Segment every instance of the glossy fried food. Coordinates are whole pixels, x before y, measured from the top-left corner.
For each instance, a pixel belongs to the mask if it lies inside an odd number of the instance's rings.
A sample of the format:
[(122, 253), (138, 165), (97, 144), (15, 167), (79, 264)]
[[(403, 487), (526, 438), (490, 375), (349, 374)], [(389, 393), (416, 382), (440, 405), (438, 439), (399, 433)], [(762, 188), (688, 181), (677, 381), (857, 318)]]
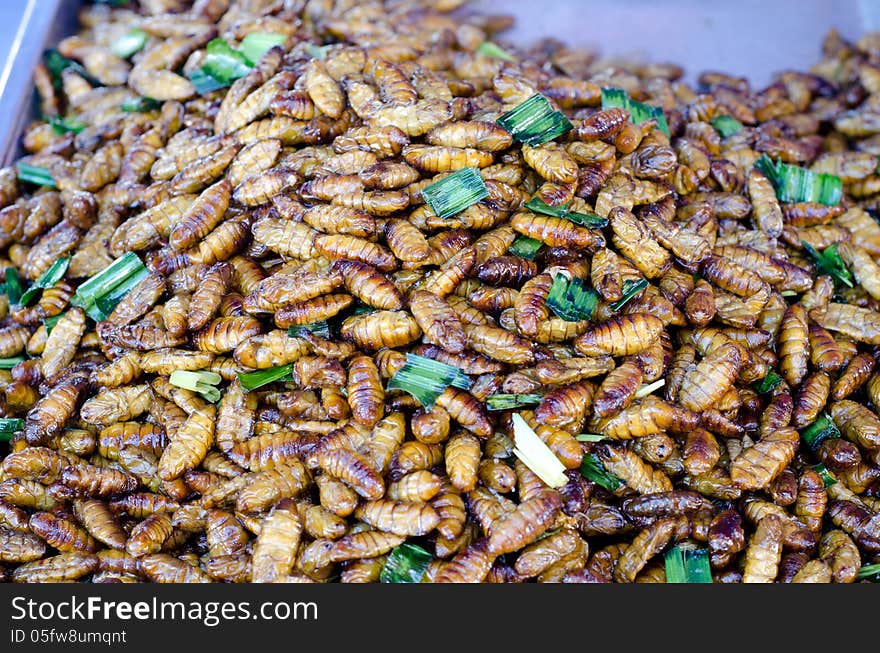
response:
[[(422, 582), (665, 582), (664, 554), (672, 548), (703, 549), (716, 582), (858, 582), (861, 568), (880, 562), (880, 228), (874, 218), (880, 210), (880, 78), (877, 34), (850, 44), (831, 31), (811, 72), (782, 72), (762, 91), (724, 73), (704, 73), (692, 89), (675, 65), (608, 63), (551, 40), (529, 49), (504, 41), (505, 18), (455, 12), (464, 1), (176, 2), (89, 3), (80, 11), (82, 30), (56, 46), (70, 63), (61, 74), (40, 64), (36, 83), (42, 117), (24, 130), (25, 169), (0, 168), (0, 440), (0, 571), (16, 582), (378, 582), (401, 552), (416, 544), (430, 557)], [(234, 67), (240, 75), (208, 91), (200, 80), (209, 40), (217, 37), (237, 48), (265, 32), (278, 44)], [(839, 178), (842, 197), (791, 201), (759, 156)], [(572, 128), (540, 143), (499, 118), (540, 92)], [(451, 212), (440, 210), (433, 185), (464, 168), (481, 180), (480, 199)], [(90, 280), (125, 255), (145, 265), (123, 294), (89, 298)], [(112, 46), (135, 27), (148, 37), (139, 52), (120, 58)], [(610, 102), (615, 88), (657, 111), (652, 118)], [(412, 380), (417, 360), (449, 378)], [(16, 281), (36, 294), (19, 306)], [(592, 305), (577, 304), (578, 286)]]

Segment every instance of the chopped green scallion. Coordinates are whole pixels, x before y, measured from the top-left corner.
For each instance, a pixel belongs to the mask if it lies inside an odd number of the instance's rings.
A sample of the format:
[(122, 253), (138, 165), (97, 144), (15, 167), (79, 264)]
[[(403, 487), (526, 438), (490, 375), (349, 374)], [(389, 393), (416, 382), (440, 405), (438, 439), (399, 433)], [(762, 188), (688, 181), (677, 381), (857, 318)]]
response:
[(57, 260), (22, 294), (18, 303), (22, 306), (27, 306), (34, 299), (35, 299), (41, 290), (51, 288), (62, 279), (67, 270), (70, 261), (70, 257), (64, 257)]
[(606, 471), (604, 467), (595, 454), (589, 453), (584, 455), (580, 469), (581, 475), (586, 479), (602, 487), (610, 492), (614, 492), (620, 488), (623, 484), (622, 480), (613, 474)]
[(178, 387), (190, 390), (197, 393), (210, 402), (215, 403), (220, 399), (220, 392), (215, 386), (221, 382), (222, 378), (217, 373), (206, 371), (196, 371), (176, 370), (169, 376), (169, 383)]
[(622, 309), (624, 305), (630, 301), (635, 296), (647, 287), (648, 283), (645, 279), (639, 279), (638, 281), (628, 280), (624, 282), (622, 291), (623, 295), (621, 299), (609, 304), (609, 308), (613, 311), (616, 312)]
[(310, 333), (325, 338), (330, 338), (330, 330), (327, 321), (321, 321), (302, 325), (296, 325), (288, 327), (288, 335), (291, 337), (299, 337), (305, 333)]
[(433, 556), (426, 550), (416, 545), (408, 543), (403, 543), (392, 550), (388, 555), (380, 574), (380, 583), (416, 583), (420, 582), (429, 563), (433, 560)]
[(865, 565), (860, 568), (857, 577), (860, 580), (868, 580), (871, 582), (880, 582), (880, 563), (869, 565)]
[(575, 439), (580, 442), (598, 442), (603, 441), (609, 439), (607, 435), (597, 434), (584, 433), (576, 436)]
[(832, 277), (836, 281), (850, 288), (853, 288), (853, 277), (851, 272), (847, 268), (839, 254), (837, 243), (834, 243), (821, 252), (802, 240), (802, 245), (813, 260), (819, 274), (826, 274)]
[(537, 93), (498, 118), (495, 122), (509, 132), (516, 140), (530, 146), (536, 146), (555, 139), (574, 127), (561, 111), (554, 110), (548, 99), (539, 93)]
[(56, 182), (47, 168), (36, 166), (21, 162), (16, 163), (18, 179), (39, 186), (43, 186), (51, 188), (57, 188)]
[(801, 431), (801, 436), (805, 442), (814, 452), (824, 440), (828, 438), (841, 438), (841, 433), (829, 416), (824, 412), (811, 424)]
[(630, 115), (630, 121), (635, 125), (651, 119), (656, 119), (658, 129), (670, 138), (670, 132), (666, 118), (661, 108), (652, 106), (632, 100), (625, 90), (617, 88), (602, 88), (601, 92), (602, 104), (602, 109), (615, 108), (622, 108), (628, 111)]
[(50, 317), (43, 320), (43, 323), (46, 328), (47, 336), (51, 334), (52, 331), (59, 321), (63, 317), (64, 313)]
[(4, 358), (0, 358), (0, 369), (11, 369), (19, 363), (24, 361), (26, 359), (22, 356), (13, 356), (15, 357)]
[(558, 488), (565, 486), (568, 482), (568, 478), (565, 474), (565, 468), (558, 458), (540, 438), (519, 413), (512, 413), (511, 418), (515, 447), (512, 452), (549, 487)]
[(161, 107), (161, 103), (151, 98), (145, 97), (135, 97), (124, 100), (120, 106), (121, 111), (128, 113), (143, 113), (159, 109)]
[(694, 584), (711, 584), (712, 580), (708, 549), (687, 549), (677, 545), (668, 551), (665, 556), (665, 562), (666, 582), (670, 584), (679, 584), (683, 583)]
[(473, 167), (465, 167), (423, 189), (422, 196), (437, 216), (441, 218), (448, 218), (460, 212), (479, 201), (486, 198), (489, 194), (479, 170)]
[(243, 388), (248, 392), (273, 382), (284, 380), (290, 380), (293, 368), (293, 363), (284, 365), (260, 370), (252, 372), (238, 374), (238, 378)]
[(822, 464), (818, 464), (811, 467), (822, 478), (824, 486), (827, 488), (837, 483), (837, 480), (830, 470), (829, 470)]
[(842, 197), (842, 181), (840, 177), (824, 173), (816, 173), (808, 169), (784, 163), (780, 161), (774, 163), (765, 153), (753, 164), (771, 183), (775, 188), (777, 197), (780, 201), (788, 203), (797, 202), (816, 202), (827, 205), (838, 205)]
[(10, 266), (5, 269), (5, 289), (9, 305), (18, 305), (24, 292), (20, 276), (16, 268)]
[(96, 79), (79, 63), (62, 55), (56, 49), (49, 49), (44, 52), (43, 59), (45, 65), (52, 79), (54, 87), (58, 90), (63, 89), (62, 74), (65, 70), (70, 69), (93, 86), (101, 86), (101, 83)]
[(556, 274), (545, 304), (560, 318), (569, 322), (576, 322), (591, 319), (598, 304), (598, 294), (594, 289), (585, 288), (583, 281), (578, 278), (569, 279), (564, 273)]
[(57, 116), (50, 116), (45, 119), (51, 126), (54, 132), (60, 135), (71, 133), (76, 134), (85, 129), (87, 125), (77, 117), (71, 116), (64, 118)]
[(543, 396), (539, 394), (507, 394), (501, 393), (490, 395), (486, 398), (486, 405), (489, 411), (500, 411), (538, 404)]
[(540, 241), (523, 235), (519, 235), (507, 250), (509, 254), (532, 260), (544, 243)]
[(438, 397), (450, 386), (466, 389), (470, 387), (470, 378), (458, 368), (435, 360), (414, 354), (406, 353), (406, 364), (394, 374), (387, 384), (387, 390), (401, 390), (411, 394), (424, 408), (431, 408)]
[(244, 37), (237, 49), (252, 66), (256, 65), (269, 50), (274, 47), (284, 45), (287, 41), (288, 37), (283, 34), (263, 32), (251, 32)]
[(755, 391), (762, 395), (770, 392), (782, 383), (782, 377), (772, 370), (768, 370), (768, 371), (761, 381), (755, 384)]
[(190, 81), (199, 95), (206, 95), (212, 92), (229, 86), (229, 83), (219, 81), (200, 68), (192, 72), (189, 76)]
[(97, 322), (104, 321), (119, 301), (149, 274), (149, 270), (145, 267), (136, 253), (128, 252), (80, 285), (70, 302), (72, 305), (81, 307), (92, 319)]
[(149, 36), (146, 32), (138, 28), (133, 28), (115, 41), (110, 47), (111, 52), (118, 57), (123, 59), (127, 59), (144, 48)]
[(743, 127), (742, 123), (741, 123), (730, 115), (718, 115), (710, 121), (711, 126), (715, 129), (722, 138), (726, 138), (740, 131)]
[(476, 53), (483, 56), (500, 59), (513, 62), (517, 60), (512, 55), (493, 42), (489, 41), (484, 41), (476, 48)]
[(662, 378), (654, 382), (643, 386), (634, 394), (634, 398), (638, 399), (642, 398), (651, 394), (656, 390), (665, 386), (666, 380)]
[(0, 441), (9, 441), (14, 433), (20, 431), (24, 428), (24, 419), (18, 418), (0, 418)]

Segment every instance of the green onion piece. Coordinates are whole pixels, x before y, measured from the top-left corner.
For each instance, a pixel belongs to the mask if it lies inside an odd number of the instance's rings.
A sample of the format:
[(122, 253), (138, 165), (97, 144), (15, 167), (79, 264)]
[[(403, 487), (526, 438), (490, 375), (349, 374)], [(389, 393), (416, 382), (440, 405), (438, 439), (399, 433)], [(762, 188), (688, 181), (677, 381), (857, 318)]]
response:
[(544, 243), (540, 241), (523, 235), (519, 235), (507, 250), (509, 254), (514, 255), (531, 260), (533, 260), (538, 251)]
[(616, 476), (606, 471), (604, 467), (597, 457), (592, 452), (584, 455), (580, 469), (581, 475), (588, 480), (604, 488), (610, 492), (614, 492), (623, 485), (623, 481)]
[(656, 390), (665, 386), (666, 380), (662, 378), (654, 382), (643, 386), (634, 394), (634, 398), (638, 399), (642, 398), (651, 394)]
[(607, 435), (585, 433), (576, 436), (575, 439), (580, 442), (600, 442), (609, 439)]
[(712, 580), (708, 549), (685, 549), (679, 546), (675, 546), (666, 553), (665, 560), (666, 582), (672, 584), (686, 583), (691, 584), (711, 584)]
[(449, 218), (488, 196), (488, 190), (478, 170), (473, 167), (465, 167), (423, 189), (422, 196), (437, 216), (441, 218)]
[(31, 183), (39, 186), (43, 186), (52, 188), (56, 188), (56, 182), (47, 168), (36, 166), (21, 162), (17, 162), (17, 175), (19, 180)]
[(5, 279), (6, 293), (9, 305), (19, 305), (23, 290), (21, 279), (16, 268), (10, 266), (5, 269)]
[(780, 295), (784, 297), (791, 297), (796, 296), (799, 294), (797, 291), (791, 290), (784, 290), (780, 292)]
[(826, 468), (823, 464), (818, 464), (811, 467), (822, 478), (824, 486), (827, 488), (838, 482), (836, 478), (831, 471)]
[(245, 391), (250, 391), (276, 381), (283, 380), (290, 380), (291, 375), (293, 368), (293, 363), (284, 365), (260, 370), (247, 373), (239, 373), (238, 378)]
[(388, 390), (402, 390), (412, 395), (424, 408), (431, 408), (438, 397), (451, 385), (465, 390), (470, 387), (470, 378), (458, 368), (435, 360), (414, 354), (406, 353), (406, 364), (392, 376), (387, 385)]
[(50, 116), (46, 119), (56, 134), (63, 135), (69, 133), (77, 134), (87, 127), (86, 123), (74, 116), (70, 116), (63, 118), (56, 116)]
[(565, 468), (558, 458), (538, 436), (519, 413), (512, 413), (511, 418), (515, 447), (512, 452), (549, 487), (558, 488), (565, 486), (568, 482), (568, 478), (565, 474)]
[(594, 290), (585, 288), (582, 280), (578, 278), (568, 279), (565, 274), (556, 274), (545, 304), (560, 318), (569, 322), (575, 322), (591, 319), (598, 304), (598, 293)]
[(63, 89), (62, 74), (64, 70), (70, 69), (83, 78), (93, 86), (101, 86), (102, 84), (90, 74), (86, 70), (80, 63), (67, 58), (62, 55), (56, 49), (49, 49), (44, 52), (43, 59), (45, 65), (50, 74), (54, 85), (57, 90)]
[(661, 108), (656, 107), (632, 100), (625, 90), (617, 88), (601, 88), (602, 109), (615, 108), (624, 108), (630, 113), (630, 122), (638, 124), (651, 119), (657, 119), (658, 129), (670, 138), (670, 133), (667, 121)]
[(206, 95), (212, 92), (229, 86), (229, 83), (219, 81), (200, 68), (192, 72), (189, 76), (190, 81), (199, 95)]
[(320, 321), (318, 322), (301, 325), (290, 326), (288, 329), (288, 335), (291, 337), (300, 337), (306, 332), (314, 334), (324, 338), (330, 338), (330, 330), (327, 321)]
[(138, 28), (133, 28), (114, 42), (110, 47), (111, 52), (119, 58), (126, 59), (143, 49), (148, 39), (148, 34), (144, 31)]
[(196, 371), (176, 370), (169, 376), (169, 382), (173, 385), (196, 392), (204, 398), (212, 403), (216, 403), (220, 398), (220, 391), (215, 387), (222, 379), (218, 374), (207, 371)]
[(729, 115), (719, 115), (711, 120), (710, 123), (722, 138), (726, 138), (736, 133), (742, 129), (743, 125), (736, 119)]
[(541, 94), (537, 93), (501, 116), (496, 120), (497, 124), (506, 130), (517, 140), (530, 146), (536, 146), (547, 142), (560, 136), (573, 128), (572, 124), (568, 120), (561, 112), (554, 110), (548, 99)]
[(508, 61), (516, 61), (516, 58), (496, 44), (490, 41), (484, 41), (476, 48), (476, 53), (483, 56), (500, 59)]
[(595, 215), (571, 211), (568, 209), (570, 202), (560, 206), (549, 206), (539, 198), (535, 197), (526, 202), (524, 206), (534, 212), (542, 214), (566, 219), (576, 224), (589, 228), (601, 228), (607, 226), (608, 220)]
[(841, 433), (829, 416), (824, 412), (811, 424), (801, 431), (801, 436), (809, 447), (814, 451), (818, 448), (822, 441), (828, 438), (841, 438)]
[(14, 357), (4, 358), (0, 358), (0, 369), (11, 369), (19, 363), (24, 361), (26, 359), (22, 356), (16, 356)]
[(128, 252), (100, 272), (90, 278), (79, 286), (70, 303), (75, 306), (83, 308), (88, 315), (97, 322), (105, 320), (116, 305), (132, 288), (150, 274), (135, 252)]
[(859, 570), (857, 577), (860, 580), (868, 580), (872, 582), (880, 582), (880, 563), (862, 566)]
[(128, 5), (130, 2), (130, 0), (93, 0), (95, 4), (105, 4), (117, 7), (122, 7)]
[(782, 377), (772, 370), (768, 370), (764, 378), (759, 382), (755, 384), (755, 391), (760, 394), (764, 394), (768, 393), (782, 383)]
[(323, 45), (319, 46), (311, 43), (306, 46), (306, 50), (310, 56), (316, 59), (321, 60), (325, 59), (329, 50), (334, 44)]
[(251, 65), (242, 53), (234, 49), (223, 39), (216, 38), (209, 42), (206, 48), (206, 53), (201, 69), (217, 81), (228, 85), (233, 81), (246, 75), (251, 71)]
[(372, 313), (376, 311), (376, 308), (365, 304), (358, 304), (352, 311), (352, 315), (360, 315)]
[(124, 100), (120, 106), (121, 111), (128, 113), (143, 113), (159, 109), (162, 106), (160, 102), (151, 98), (145, 97), (137, 97)]
[(851, 273), (846, 266), (838, 252), (838, 244), (834, 243), (821, 252), (802, 240), (802, 245), (812, 258), (817, 269), (820, 273), (829, 275), (836, 281), (845, 285), (851, 289), (853, 286), (853, 278)]
[(20, 418), (0, 418), (0, 441), (6, 441), (10, 440), (13, 433), (20, 431), (24, 428), (24, 420)]
[(509, 410), (515, 408), (538, 404), (543, 396), (540, 394), (493, 394), (486, 397), (486, 403), (488, 410), (493, 411)]
[(645, 279), (641, 279), (637, 281), (629, 280), (624, 282), (623, 289), (623, 297), (619, 300), (612, 302), (609, 306), (612, 311), (616, 312), (622, 309), (624, 305), (630, 301), (633, 297), (647, 287), (648, 283)]
[(61, 312), (61, 314), (50, 317), (43, 320), (43, 323), (46, 328), (47, 336), (51, 334), (51, 332), (63, 316), (65, 314)]
[(416, 583), (420, 582), (428, 565), (434, 557), (422, 547), (408, 543), (404, 543), (391, 550), (380, 573), (380, 583)]
[(67, 270), (70, 261), (70, 257), (64, 257), (55, 261), (22, 295), (19, 301), (20, 306), (26, 306), (36, 297), (40, 290), (50, 288), (62, 279)]
[(761, 173), (765, 175), (775, 188), (777, 197), (781, 202), (816, 202), (827, 205), (837, 205), (842, 198), (842, 180), (837, 176), (824, 173), (816, 173), (805, 168), (786, 164), (780, 161), (774, 163), (765, 153), (753, 164)]
[(284, 45), (288, 38), (286, 35), (276, 33), (258, 32), (253, 32), (246, 35), (239, 45), (238, 50), (253, 67), (272, 47)]

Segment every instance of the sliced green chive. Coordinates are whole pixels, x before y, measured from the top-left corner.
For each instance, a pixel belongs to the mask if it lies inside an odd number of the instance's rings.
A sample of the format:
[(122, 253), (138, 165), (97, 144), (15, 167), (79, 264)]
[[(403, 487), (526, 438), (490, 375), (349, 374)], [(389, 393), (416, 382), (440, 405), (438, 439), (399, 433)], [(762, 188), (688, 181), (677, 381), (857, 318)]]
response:
[(595, 290), (586, 288), (582, 280), (578, 278), (568, 279), (565, 274), (556, 274), (545, 304), (560, 318), (569, 322), (576, 322), (591, 319), (598, 304), (598, 294)]
[(310, 56), (316, 59), (321, 60), (325, 59), (330, 48), (333, 47), (333, 44), (321, 45), (321, 46), (309, 43), (306, 47), (306, 50)]
[(761, 394), (767, 394), (782, 383), (782, 377), (772, 370), (768, 370), (768, 371), (761, 381), (755, 384), (755, 391)]
[(575, 439), (580, 442), (600, 442), (609, 439), (607, 435), (597, 434), (584, 433), (576, 436)]
[(712, 580), (708, 549), (686, 549), (679, 546), (675, 546), (665, 554), (666, 582), (672, 584), (686, 583), (691, 584), (711, 584)]
[(86, 128), (86, 124), (75, 116), (70, 116), (63, 118), (56, 116), (48, 116), (46, 120), (56, 134), (63, 135), (69, 133), (77, 134)]
[(238, 50), (253, 67), (271, 48), (285, 44), (288, 37), (284, 34), (261, 32), (253, 32), (246, 35), (239, 45)]
[(70, 257), (64, 257), (55, 261), (21, 296), (19, 303), (22, 306), (27, 306), (38, 295), (41, 290), (53, 287), (56, 283), (62, 279), (67, 270), (70, 261)]
[(20, 276), (16, 268), (10, 266), (5, 269), (5, 281), (6, 293), (9, 305), (18, 305), (24, 292)]
[(834, 243), (821, 252), (802, 240), (802, 245), (813, 260), (816, 267), (820, 274), (826, 274), (832, 277), (836, 281), (850, 288), (853, 288), (853, 278), (851, 273), (846, 266), (838, 252), (838, 244)]
[(534, 212), (538, 213), (566, 219), (576, 224), (589, 228), (600, 228), (604, 227), (608, 224), (608, 220), (595, 215), (576, 212), (569, 209), (570, 202), (560, 206), (549, 206), (539, 198), (535, 197), (526, 202), (524, 206)]
[(24, 426), (24, 420), (20, 418), (0, 418), (0, 441), (9, 441), (14, 433), (23, 430)]
[(239, 373), (238, 378), (245, 391), (251, 391), (258, 388), (273, 382), (283, 380), (290, 380), (293, 368), (293, 363), (247, 373)]
[(880, 563), (862, 566), (859, 570), (857, 577), (860, 580), (868, 580), (871, 582), (880, 582)]
[(744, 127), (741, 123), (730, 115), (718, 115), (709, 122), (722, 138), (726, 138), (740, 131)]
[(22, 356), (16, 356), (14, 357), (4, 358), (0, 358), (0, 369), (11, 369), (19, 363), (24, 361), (26, 359)]
[(149, 271), (134, 252), (128, 252), (100, 272), (90, 278), (79, 286), (70, 303), (75, 306), (81, 307), (92, 319), (98, 322), (105, 320), (121, 299), (148, 275)]
[(548, 99), (539, 93), (537, 93), (498, 118), (496, 123), (506, 130), (517, 140), (529, 146), (536, 146), (555, 139), (573, 128), (572, 124), (568, 120), (561, 112), (554, 110)]
[(818, 464), (811, 467), (822, 478), (824, 486), (827, 488), (837, 483), (836, 477), (822, 464)]
[(61, 314), (50, 317), (43, 320), (43, 323), (46, 328), (47, 336), (51, 334), (51, 332), (63, 316), (65, 314), (61, 312)]
[(516, 61), (516, 58), (496, 44), (490, 41), (483, 41), (477, 48), (476, 53), (483, 56), (500, 59), (508, 61)]
[(330, 330), (327, 321), (321, 321), (302, 325), (296, 325), (288, 327), (288, 335), (291, 337), (299, 337), (306, 333), (310, 333), (325, 338), (330, 338)]
[(664, 387), (666, 382), (665, 379), (661, 378), (654, 382), (643, 386), (634, 394), (634, 399), (639, 399), (649, 395), (653, 393), (654, 391)]
[(777, 197), (781, 201), (789, 203), (794, 202), (816, 202), (827, 205), (837, 205), (842, 198), (842, 180), (837, 176), (824, 173), (816, 173), (805, 168), (786, 164), (780, 161), (774, 163), (765, 153), (753, 164), (761, 173), (765, 175), (775, 188)]
[(588, 480), (604, 488), (610, 492), (614, 492), (623, 485), (623, 481), (616, 476), (606, 471), (604, 467), (595, 454), (589, 453), (584, 456), (580, 469), (581, 475)]
[(233, 81), (248, 74), (252, 66), (241, 52), (234, 49), (224, 39), (216, 38), (209, 42), (206, 48), (206, 54), (202, 66), (202, 70), (219, 82), (228, 85)]
[(215, 404), (220, 398), (220, 392), (215, 386), (221, 382), (222, 378), (218, 374), (207, 371), (196, 371), (176, 370), (169, 376), (169, 382), (173, 385), (199, 393), (202, 397)]
[(499, 411), (512, 409), (536, 404), (540, 402), (542, 394), (493, 394), (486, 397), (486, 405), (489, 411)]
[(19, 180), (34, 184), (38, 186), (43, 186), (53, 188), (57, 187), (56, 183), (50, 172), (47, 168), (36, 166), (21, 162), (17, 162), (17, 175)]
[(206, 95), (212, 92), (229, 86), (229, 82), (224, 83), (216, 79), (199, 67), (188, 76), (190, 81), (199, 95)]
[(630, 121), (636, 125), (652, 118), (657, 120), (658, 128), (669, 138), (670, 133), (667, 121), (661, 108), (652, 106), (632, 100), (625, 90), (617, 88), (601, 88), (602, 109), (617, 108), (622, 108), (628, 111), (630, 115)]
[(824, 440), (830, 438), (841, 438), (841, 433), (829, 416), (823, 412), (814, 422), (801, 431), (801, 436), (809, 447), (815, 451)]
[(124, 100), (120, 106), (121, 111), (128, 113), (142, 113), (152, 111), (161, 108), (161, 104), (159, 101), (146, 97), (135, 97)]
[(144, 31), (138, 28), (133, 28), (114, 42), (110, 47), (111, 52), (119, 58), (126, 59), (143, 49), (148, 39), (148, 34)]
[(558, 458), (540, 438), (519, 413), (512, 413), (511, 419), (515, 447), (512, 452), (518, 458), (547, 485), (554, 488), (564, 487), (568, 482), (568, 478), (565, 474), (565, 468)]
[(509, 254), (514, 255), (531, 260), (533, 260), (539, 249), (543, 246), (543, 242), (523, 235), (519, 235), (507, 250)]
[(423, 189), (422, 196), (437, 216), (441, 218), (449, 218), (488, 196), (488, 191), (478, 169), (471, 167), (465, 167)]
[(632, 280), (625, 280), (623, 287), (623, 295), (621, 299), (609, 304), (609, 308), (615, 312), (619, 311), (636, 295), (646, 288), (648, 284), (647, 280), (641, 279), (636, 281)]
[(380, 573), (380, 583), (416, 583), (420, 582), (429, 563), (433, 560), (433, 556), (426, 550), (416, 545), (408, 543), (404, 543), (391, 550)]
[(387, 390), (402, 390), (412, 395), (424, 408), (431, 408), (438, 397), (450, 386), (466, 389), (470, 387), (470, 378), (458, 368), (435, 360), (414, 354), (406, 353), (406, 364), (392, 376), (387, 385)]
[(61, 90), (63, 86), (62, 78), (62, 74), (65, 70), (70, 69), (83, 78), (93, 86), (101, 86), (100, 82), (87, 72), (85, 68), (79, 63), (63, 56), (56, 49), (49, 49), (44, 52), (43, 59), (45, 65), (50, 74), (54, 85), (56, 89)]

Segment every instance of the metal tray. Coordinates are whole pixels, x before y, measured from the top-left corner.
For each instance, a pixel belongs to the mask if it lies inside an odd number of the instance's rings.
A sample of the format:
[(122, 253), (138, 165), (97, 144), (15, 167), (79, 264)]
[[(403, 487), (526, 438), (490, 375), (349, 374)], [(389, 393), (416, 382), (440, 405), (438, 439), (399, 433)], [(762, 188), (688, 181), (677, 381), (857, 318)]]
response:
[[(678, 63), (686, 68), (690, 80), (699, 71), (713, 69), (745, 76), (758, 86), (768, 83), (775, 71), (788, 68), (805, 69), (818, 59), (821, 40), (829, 28), (836, 27), (847, 38), (857, 38), (862, 32), (880, 29), (880, 1), (866, 0), (739, 0), (735, 3), (708, 2), (701, 0), (474, 0), (472, 7), (483, 12), (512, 14), (518, 19), (513, 29), (503, 35), (506, 40), (524, 42), (553, 37), (572, 45), (595, 48), (604, 56), (627, 56), (644, 60)], [(43, 51), (77, 29), (77, 11), (87, 0), (0, 0), (0, 92), (0, 165), (6, 165), (20, 155), (19, 138), (27, 121), (35, 115), (32, 72)]]

